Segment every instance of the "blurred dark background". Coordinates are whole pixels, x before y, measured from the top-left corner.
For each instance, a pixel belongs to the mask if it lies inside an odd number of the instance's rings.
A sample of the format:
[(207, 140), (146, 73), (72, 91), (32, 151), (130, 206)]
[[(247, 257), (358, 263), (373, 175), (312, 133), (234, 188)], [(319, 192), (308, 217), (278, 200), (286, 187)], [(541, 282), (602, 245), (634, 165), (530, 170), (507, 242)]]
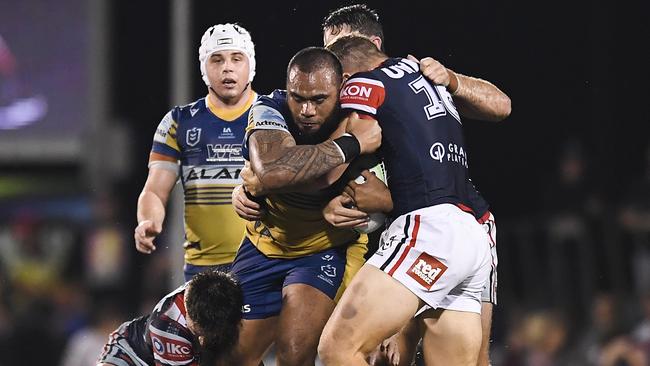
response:
[[(609, 364), (634, 365), (640, 351), (650, 357), (650, 59), (650, 7), (647, 2), (561, 1), (542, 2), (492, 1), (424, 2), (367, 1), (381, 16), (389, 56), (431, 56), (455, 71), (491, 81), (512, 98), (512, 116), (500, 123), (465, 120), (472, 179), (491, 205), (498, 222), (499, 278), (499, 306), (495, 309), (493, 355), (495, 365)], [(111, 330), (120, 322), (145, 312), (179, 280), (181, 239), (169, 233), (160, 240), (158, 253), (148, 257), (136, 253), (132, 240), (137, 197), (147, 176), (148, 153), (157, 123), (174, 104), (186, 104), (207, 94), (198, 69), (198, 42), (206, 28), (216, 23), (238, 22), (250, 31), (256, 46), (257, 72), (253, 86), (261, 95), (283, 87), (287, 61), (302, 47), (322, 44), (321, 23), (328, 11), (352, 2), (216, 2), (210, 1), (4, 0), (0, 6), (0, 347), (0, 365), (79, 364), (96, 356)]]

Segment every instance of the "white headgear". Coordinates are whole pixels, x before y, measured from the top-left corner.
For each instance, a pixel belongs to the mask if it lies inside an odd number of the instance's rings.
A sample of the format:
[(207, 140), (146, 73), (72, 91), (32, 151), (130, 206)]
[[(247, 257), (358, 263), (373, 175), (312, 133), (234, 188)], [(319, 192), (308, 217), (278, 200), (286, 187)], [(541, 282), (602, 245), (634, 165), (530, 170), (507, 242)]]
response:
[(201, 44), (199, 48), (199, 55), (200, 67), (202, 78), (206, 85), (210, 86), (206, 71), (206, 63), (208, 59), (213, 53), (224, 50), (233, 50), (240, 51), (248, 57), (249, 63), (249, 84), (253, 80), (255, 73), (255, 55), (254, 44), (248, 31), (239, 25), (227, 23), (215, 25), (207, 29), (201, 39)]

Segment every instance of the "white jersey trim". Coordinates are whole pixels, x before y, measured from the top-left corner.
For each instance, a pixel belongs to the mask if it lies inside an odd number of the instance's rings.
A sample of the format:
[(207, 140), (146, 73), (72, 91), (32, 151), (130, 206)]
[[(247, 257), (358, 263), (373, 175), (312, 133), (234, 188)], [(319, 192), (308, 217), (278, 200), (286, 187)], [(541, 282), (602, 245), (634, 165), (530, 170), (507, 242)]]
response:
[(377, 111), (376, 108), (375, 108), (365, 105), (353, 103), (342, 103), (340, 108), (346, 108), (359, 110), (363, 111), (376, 115)]

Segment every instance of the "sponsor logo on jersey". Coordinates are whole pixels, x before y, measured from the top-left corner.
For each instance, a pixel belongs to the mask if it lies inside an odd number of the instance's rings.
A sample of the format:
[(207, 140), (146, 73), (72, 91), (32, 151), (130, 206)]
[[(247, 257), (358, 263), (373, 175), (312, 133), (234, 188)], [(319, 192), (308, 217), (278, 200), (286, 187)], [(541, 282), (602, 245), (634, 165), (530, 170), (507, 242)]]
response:
[(189, 129), (187, 130), (186, 137), (186, 141), (187, 145), (192, 146), (193, 146), (197, 145), (200, 140), (201, 134), (201, 128), (193, 127), (195, 128)]
[(248, 313), (252, 311), (251, 306), (250, 304), (245, 304), (243, 305), (242, 306), (242, 313)]
[(232, 131), (233, 130), (229, 127), (224, 127), (218, 137), (224, 139), (231, 139), (236, 137)]
[(439, 161), (441, 164), (443, 161), (443, 159), (445, 155), (445, 151), (444, 146), (442, 143), (436, 142), (431, 146), (430, 151), (430, 155), (433, 159)]
[(288, 131), (288, 128), (282, 114), (277, 110), (271, 107), (264, 105), (255, 105), (249, 114), (249, 128), (272, 129), (279, 129)]
[(155, 352), (159, 354), (164, 354), (165, 351), (163, 343), (157, 337), (151, 336), (152, 341)]
[(242, 144), (207, 144), (207, 156), (206, 161), (211, 162), (233, 162), (231, 161), (243, 162), (244, 160), (242, 153)]
[(276, 122), (274, 121), (264, 120), (262, 121), (256, 121), (255, 123), (255, 127), (278, 127), (282, 129), (286, 129), (285, 125), (282, 123)]
[(221, 167), (223, 168), (212, 169), (208, 169), (204, 168), (200, 169), (190, 169), (185, 177), (185, 182), (190, 182), (196, 180), (225, 180), (223, 179), (232, 180), (238, 180), (242, 169), (237, 167)]
[(381, 81), (369, 78), (356, 77), (347, 81), (340, 93), (341, 108), (354, 109), (372, 114), (373, 115), (377, 113), (377, 109), (383, 102), (385, 95), (384, 85)]
[(431, 289), (435, 283), (442, 275), (446, 271), (447, 267), (437, 259), (425, 253), (421, 253), (412, 266), (408, 269), (407, 274), (427, 290)]
[(365, 99), (369, 99), (372, 92), (372, 85), (356, 84), (351, 84), (353, 85), (348, 85), (343, 88), (341, 92), (341, 97), (356, 97)]
[(158, 357), (160, 359), (172, 361), (184, 361), (193, 358), (191, 345), (188, 340), (177, 335), (168, 333), (157, 329), (151, 331), (151, 337), (154, 347), (154, 351)]
[(430, 150), (430, 154), (431, 158), (441, 163), (445, 162), (452, 162), (460, 164), (466, 168), (468, 168), (467, 152), (463, 147), (459, 145), (454, 143), (450, 143), (446, 146), (440, 142), (436, 142), (431, 146)]
[(156, 130), (154, 137), (154, 141), (161, 143), (166, 143), (166, 138), (174, 122), (172, 116), (171, 112), (168, 112), (163, 118), (159, 124)]

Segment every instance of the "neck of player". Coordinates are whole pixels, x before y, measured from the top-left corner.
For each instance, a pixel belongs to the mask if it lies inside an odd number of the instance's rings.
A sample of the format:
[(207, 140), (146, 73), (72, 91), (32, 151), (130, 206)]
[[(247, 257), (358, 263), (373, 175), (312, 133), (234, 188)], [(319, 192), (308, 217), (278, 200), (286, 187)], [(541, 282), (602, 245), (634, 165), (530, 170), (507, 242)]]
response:
[(243, 107), (247, 102), (253, 92), (250, 83), (249, 83), (243, 91), (238, 95), (234, 97), (230, 98), (225, 98), (218, 96), (216, 92), (212, 88), (208, 88), (209, 92), (208, 96), (212, 105), (218, 109), (233, 110)]

